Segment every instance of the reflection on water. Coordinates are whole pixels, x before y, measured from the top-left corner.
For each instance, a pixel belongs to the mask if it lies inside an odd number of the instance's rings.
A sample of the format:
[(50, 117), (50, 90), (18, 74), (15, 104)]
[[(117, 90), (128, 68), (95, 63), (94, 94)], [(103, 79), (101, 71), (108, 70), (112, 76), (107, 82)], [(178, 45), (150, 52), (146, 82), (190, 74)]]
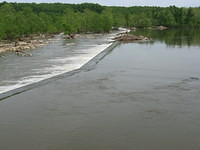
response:
[(138, 35), (143, 35), (149, 37), (150, 37), (154, 40), (156, 40), (164, 42), (169, 46), (181, 46), (179, 47), (186, 46), (199, 46), (200, 44), (200, 29), (172, 29), (160, 31), (158, 30), (148, 30), (150, 29), (143, 30), (139, 29), (132, 33)]

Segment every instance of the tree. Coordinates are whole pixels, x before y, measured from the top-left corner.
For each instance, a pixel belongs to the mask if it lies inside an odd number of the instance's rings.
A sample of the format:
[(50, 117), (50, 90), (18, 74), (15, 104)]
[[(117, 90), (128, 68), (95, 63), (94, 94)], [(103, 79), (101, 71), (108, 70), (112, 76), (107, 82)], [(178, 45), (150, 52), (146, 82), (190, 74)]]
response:
[(140, 27), (147, 27), (151, 26), (151, 21), (143, 12), (142, 14), (136, 15), (133, 14), (130, 18), (130, 24), (131, 26)]
[(194, 21), (193, 23), (194, 19), (194, 15), (195, 16), (193, 12), (192, 8), (189, 8), (187, 11), (186, 16), (184, 22), (185, 25), (189, 25), (190, 26), (194, 25)]
[(0, 10), (0, 14), (1, 18), (0, 21), (1, 29), (0, 34), (1, 32), (1, 38), (5, 39), (12, 40), (17, 37), (19, 33), (18, 34), (18, 29), (15, 22), (16, 22), (16, 17), (15, 13), (16, 13), (12, 6), (12, 5), (6, 3), (6, 4), (1, 7)]
[(102, 27), (104, 32), (109, 32), (112, 28), (113, 22), (113, 18), (111, 10), (107, 9), (103, 11), (102, 16)]
[(158, 25), (173, 26), (177, 25), (176, 24), (174, 17), (171, 12), (172, 11), (167, 10), (169, 9), (163, 9), (165, 10), (161, 10), (157, 17), (158, 21)]
[(179, 8), (174, 6), (166, 7), (167, 8), (160, 7), (141, 7), (137, 6), (133, 7), (114, 7), (102, 6), (98, 4), (85, 3), (83, 4), (71, 4), (53, 3), (49, 4), (45, 3), (40, 4), (32, 3), (10, 3), (4, 2), (0, 4), (0, 39), (13, 40), (20, 37), (24, 36), (28, 36), (32, 34), (49, 33), (54, 33), (65, 32), (65, 34), (91, 32), (95, 33), (108, 32), (114, 27), (130, 27), (134, 26), (139, 27), (144, 27), (160, 25), (168, 26), (173, 27), (191, 27), (200, 28), (200, 8)]

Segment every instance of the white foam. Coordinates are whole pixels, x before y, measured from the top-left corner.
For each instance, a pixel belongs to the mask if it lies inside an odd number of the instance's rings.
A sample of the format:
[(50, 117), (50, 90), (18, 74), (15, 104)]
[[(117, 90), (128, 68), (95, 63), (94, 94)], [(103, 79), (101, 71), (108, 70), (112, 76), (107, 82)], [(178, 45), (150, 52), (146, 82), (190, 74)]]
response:
[(65, 45), (70, 46), (76, 45), (76, 43), (68, 43)]

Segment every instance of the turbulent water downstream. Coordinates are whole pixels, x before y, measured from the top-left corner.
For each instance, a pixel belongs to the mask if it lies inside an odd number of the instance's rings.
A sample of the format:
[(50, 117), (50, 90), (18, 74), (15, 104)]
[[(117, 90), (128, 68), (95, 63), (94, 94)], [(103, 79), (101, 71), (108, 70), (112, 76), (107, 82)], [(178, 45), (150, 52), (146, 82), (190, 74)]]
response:
[(33, 56), (31, 57), (20, 57), (14, 54), (6, 54), (0, 57), (0, 93), (3, 93), (13, 89), (17, 88), (52, 77), (72, 70), (80, 68), (80, 67), (106, 48), (111, 45), (112, 38), (116, 35), (116, 32), (111, 34), (94, 34), (82, 35), (76, 39), (70, 40), (63, 40), (62, 35), (58, 35), (54, 38), (49, 40), (49, 44), (48, 45), (38, 49), (30, 51)]

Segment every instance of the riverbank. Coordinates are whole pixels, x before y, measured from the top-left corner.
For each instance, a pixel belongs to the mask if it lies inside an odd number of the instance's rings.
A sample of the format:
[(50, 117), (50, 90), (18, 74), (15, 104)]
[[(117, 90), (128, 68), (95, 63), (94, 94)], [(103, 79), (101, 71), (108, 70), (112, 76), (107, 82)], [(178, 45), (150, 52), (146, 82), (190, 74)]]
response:
[(48, 44), (48, 40), (54, 37), (54, 35), (52, 34), (41, 34), (39, 35), (32, 35), (27, 37), (21, 38), (17, 39), (19, 40), (11, 41), (0, 41), (0, 54), (7, 52), (13, 52), (17, 54), (18, 55), (22, 55), (22, 56), (27, 54), (26, 51), (27, 50), (33, 50), (33, 49), (41, 47), (47, 44)]
[[(32, 54), (31, 53), (27, 53), (27, 50), (31, 50), (47, 45), (49, 42), (49, 40), (55, 37), (55, 34), (42, 34), (38, 35), (32, 35), (27, 37), (21, 38), (18, 39), (14, 41), (10, 41), (6, 40), (4, 41), (0, 41), (0, 55), (6, 52), (13, 52), (18, 55), (21, 56), (32, 56)], [(111, 33), (115, 31), (116, 31), (120, 32), (114, 37), (113, 36), (113, 41), (130, 42), (139, 42), (148, 41), (152, 39), (150, 37), (146, 37), (142, 35), (137, 35), (129, 34), (129, 32), (138, 30), (137, 28), (133, 27), (129, 29), (124, 28), (120, 27), (113, 30)], [(86, 34), (70, 34), (66, 35), (62, 34), (63, 39), (70, 40), (72, 40), (76, 38), (81, 38), (79, 37), (84, 36), (88, 35), (89, 36), (93, 35), (97, 35), (99, 34), (92, 33), (88, 33)], [(156, 30), (154, 29), (161, 30), (165, 30), (169, 28), (162, 26), (156, 26), (154, 27), (150, 27), (147, 29)]]
[(123, 33), (122, 34), (118, 34), (118, 36), (114, 38), (113, 39), (113, 40), (123, 42), (139, 42), (150, 41), (151, 39), (147, 37), (141, 35), (137, 36), (133, 34)]
[[(39, 35), (32, 35), (27, 37), (16, 39), (18, 40), (13, 41), (3, 40), (5, 41), (0, 41), (0, 55), (6, 52), (13, 52), (20, 56), (33, 56), (29, 53), (27, 53), (27, 50), (31, 50), (47, 45), (49, 42), (49, 40), (55, 37), (55, 34), (41, 34)], [(92, 33), (84, 34), (72, 34), (64, 35), (63, 33), (59, 33), (62, 34), (62, 38), (66, 40), (71, 40), (82, 37), (87, 35), (90, 36), (101, 35), (99, 34)], [(119, 28), (119, 29), (115, 31), (117, 31), (120, 33), (131, 32), (125, 28)], [(111, 34), (113, 32), (112, 30)]]

